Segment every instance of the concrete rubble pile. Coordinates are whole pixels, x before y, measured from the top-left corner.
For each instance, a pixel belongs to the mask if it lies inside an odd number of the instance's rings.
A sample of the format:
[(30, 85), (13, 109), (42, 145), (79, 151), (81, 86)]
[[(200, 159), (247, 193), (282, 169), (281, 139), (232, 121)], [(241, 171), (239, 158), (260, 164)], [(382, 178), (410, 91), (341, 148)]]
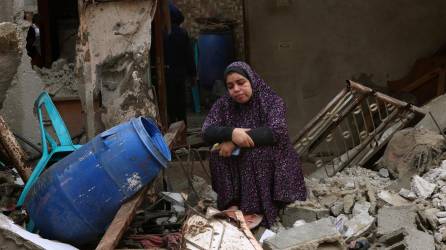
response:
[(74, 97), (77, 98), (79, 97), (77, 79), (74, 72), (75, 68), (74, 63), (69, 63), (64, 59), (62, 58), (52, 63), (51, 69), (43, 68), (35, 68), (35, 71), (38, 73), (44, 84), (44, 89), (52, 96), (66, 98)]
[[(441, 162), (444, 158), (445, 142), (442, 136), (427, 130), (410, 128), (398, 132), (393, 138), (387, 148), (383, 158), (376, 164), (378, 171), (357, 167), (350, 167), (329, 178), (312, 178), (306, 179), (309, 195), (308, 200), (304, 202), (296, 202), (286, 207), (280, 217), (282, 226), (273, 230), (276, 234), (272, 237), (265, 240), (263, 245), (264, 249), (318, 249), (329, 246), (333, 249), (392, 249), (446, 249), (446, 161)], [(331, 232), (330, 228), (335, 228), (338, 234)], [(411, 138), (412, 142), (407, 144), (407, 138)]]

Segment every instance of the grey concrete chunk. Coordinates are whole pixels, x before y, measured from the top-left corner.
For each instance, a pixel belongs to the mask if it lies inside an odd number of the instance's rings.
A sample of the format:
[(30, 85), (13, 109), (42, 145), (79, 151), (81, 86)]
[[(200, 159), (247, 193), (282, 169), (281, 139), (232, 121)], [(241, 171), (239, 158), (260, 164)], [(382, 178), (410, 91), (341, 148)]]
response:
[(286, 207), (283, 214), (281, 216), (282, 222), (285, 227), (292, 227), (294, 223), (298, 220), (303, 220), (306, 222), (312, 222), (329, 216), (329, 210), (324, 208), (317, 208), (306, 206), (297, 206), (291, 205), (287, 207)]
[(405, 199), (401, 197), (401, 196), (385, 190), (382, 191), (378, 193), (378, 195), (379, 198), (389, 204), (393, 206), (406, 206), (411, 204)]
[(338, 201), (334, 203), (330, 209), (330, 210), (334, 216), (338, 216), (339, 215), (343, 212), (344, 206), (343, 202)]
[(435, 245), (434, 238), (433, 236), (427, 233), (414, 229), (408, 229), (408, 234), (405, 238), (408, 250), (426, 250), (430, 249), (434, 250), (435, 249)]
[(344, 212), (348, 214), (352, 212), (351, 211), (354, 205), (355, 201), (355, 195), (351, 194), (344, 196)]
[(417, 197), (415, 193), (407, 189), (403, 188), (402, 188), (399, 193), (399, 195), (406, 199), (410, 200), (411, 201), (415, 200)]
[(410, 229), (411, 228), (416, 228), (416, 220), (417, 214), (414, 206), (409, 206), (405, 207), (384, 207), (378, 211), (377, 222), (378, 222), (377, 235), (384, 235), (389, 234), (402, 228)]
[(425, 199), (429, 198), (435, 190), (436, 186), (435, 184), (429, 182), (417, 175), (415, 175), (412, 180), (411, 184), (411, 188), (414, 193), (419, 197)]
[(363, 235), (368, 232), (369, 232), (372, 227), (375, 220), (375, 218), (371, 216), (367, 213), (360, 213), (345, 223), (347, 230), (344, 235), (347, 239), (348, 240), (352, 238), (357, 238)]
[(320, 220), (300, 226), (300, 227), (290, 229), (280, 232), (275, 236), (266, 240), (265, 241), (263, 246), (265, 250), (278, 250), (317, 249), (319, 245), (330, 243), (331, 249), (346, 249), (341, 236), (329, 218), (325, 218)]

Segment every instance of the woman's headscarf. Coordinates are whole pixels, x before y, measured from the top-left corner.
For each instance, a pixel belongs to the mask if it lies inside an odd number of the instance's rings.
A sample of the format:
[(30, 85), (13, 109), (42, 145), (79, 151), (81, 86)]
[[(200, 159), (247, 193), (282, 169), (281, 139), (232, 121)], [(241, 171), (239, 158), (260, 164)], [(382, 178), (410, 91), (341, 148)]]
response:
[[(288, 140), (287, 130), (287, 126), (284, 122), (276, 123), (274, 122), (282, 119), (273, 117), (284, 115), (275, 108), (284, 108), (284, 104), (282, 100), (250, 66), (244, 62), (238, 61), (229, 65), (225, 71), (226, 75), (232, 72), (237, 72), (244, 71), (251, 84), (253, 94), (248, 102), (244, 104), (240, 104), (234, 101), (228, 94), (219, 99), (214, 105), (209, 114), (202, 128), (205, 129), (209, 126), (238, 126), (243, 125), (251, 127), (267, 126), (273, 129), (276, 140)], [(286, 136), (286, 138), (281, 138), (282, 136)], [(235, 114), (242, 114), (240, 115), (233, 115)]]

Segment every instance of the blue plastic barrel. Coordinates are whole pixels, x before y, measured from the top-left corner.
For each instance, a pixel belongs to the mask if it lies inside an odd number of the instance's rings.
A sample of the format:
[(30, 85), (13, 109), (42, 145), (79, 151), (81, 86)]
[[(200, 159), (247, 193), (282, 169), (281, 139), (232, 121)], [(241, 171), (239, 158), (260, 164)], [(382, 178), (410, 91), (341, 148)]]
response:
[(209, 32), (200, 34), (198, 40), (198, 47), (199, 53), (198, 70), (200, 85), (210, 91), (216, 80), (223, 80), (223, 74), (225, 69), (234, 59), (234, 49), (232, 32), (214, 32), (216, 33)]
[(28, 194), (25, 203), (25, 207), (39, 232), (44, 237), (78, 245), (89, 243), (99, 239), (113, 219), (121, 204), (156, 177), (160, 170), (167, 165), (171, 158), (170, 152), (161, 134), (153, 120), (138, 117), (105, 131), (79, 149), (56, 163), (41, 175)]

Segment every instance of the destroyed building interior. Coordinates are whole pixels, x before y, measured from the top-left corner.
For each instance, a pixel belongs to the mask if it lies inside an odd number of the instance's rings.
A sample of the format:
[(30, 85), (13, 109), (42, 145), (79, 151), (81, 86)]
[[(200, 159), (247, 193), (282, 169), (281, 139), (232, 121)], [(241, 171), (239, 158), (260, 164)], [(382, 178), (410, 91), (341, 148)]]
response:
[[(446, 33), (441, 28), (446, 22), (446, 2), (441, 0), (422, 1), (410, 0), (378, 1), (269, 0), (0, 0), (0, 249), (196, 249), (314, 250), (319, 249), (446, 250), (446, 112)], [(303, 175), (305, 198), (286, 202), (275, 198), (277, 182), (288, 183), (287, 176), (275, 177), (285, 159), (268, 158), (267, 152), (280, 149), (275, 118), (261, 116), (269, 110), (279, 118), (281, 102), (272, 102), (236, 125), (231, 107), (238, 112), (255, 106), (264, 93), (270, 98), (277, 95), (286, 107), (285, 142), (295, 156), (292, 163)], [(238, 180), (227, 188), (241, 196), (221, 207), (223, 194), (219, 188), (226, 180), (214, 162), (217, 156), (232, 162), (252, 161), (255, 168), (253, 186), (262, 207), (265, 197), (272, 197), (277, 216), (271, 224), (267, 206), (262, 208), (263, 215), (243, 205), (245, 177), (230, 177)], [(210, 143), (206, 135), (217, 112), (228, 120), (218, 125), (230, 129), (231, 152), (225, 156), (225, 140)], [(249, 81), (249, 94), (246, 103), (231, 91), (244, 83), (230, 83), (231, 74)], [(244, 147), (234, 139), (238, 124), (250, 124), (251, 116), (263, 122), (249, 127), (240, 126), (253, 145)], [(273, 144), (258, 145), (252, 130), (272, 131)], [(272, 189), (264, 187), (262, 165), (269, 166), (274, 166)], [(259, 148), (259, 159), (245, 157)]]

